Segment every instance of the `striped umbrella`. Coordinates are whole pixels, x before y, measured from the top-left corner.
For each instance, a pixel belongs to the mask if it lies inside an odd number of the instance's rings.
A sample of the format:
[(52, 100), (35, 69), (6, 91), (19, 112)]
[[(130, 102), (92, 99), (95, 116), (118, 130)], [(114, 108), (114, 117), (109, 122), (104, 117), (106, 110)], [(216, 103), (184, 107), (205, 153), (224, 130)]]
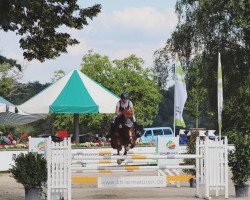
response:
[(21, 110), (26, 113), (33, 114), (38, 114), (59, 113), (70, 113), (74, 114), (75, 136), (77, 143), (79, 140), (79, 114), (104, 113), (114, 113), (116, 104), (119, 100), (119, 97), (114, 94), (110, 91), (95, 81), (78, 70), (72, 70), (72, 71), (53, 84), (36, 95), (18, 107)]
[(7, 125), (11, 125), (13, 126), (27, 124), (45, 117), (45, 115), (33, 114), (28, 114), (21, 111), (17, 109), (17, 107), (5, 99), (1, 97), (0, 98), (0, 124)]

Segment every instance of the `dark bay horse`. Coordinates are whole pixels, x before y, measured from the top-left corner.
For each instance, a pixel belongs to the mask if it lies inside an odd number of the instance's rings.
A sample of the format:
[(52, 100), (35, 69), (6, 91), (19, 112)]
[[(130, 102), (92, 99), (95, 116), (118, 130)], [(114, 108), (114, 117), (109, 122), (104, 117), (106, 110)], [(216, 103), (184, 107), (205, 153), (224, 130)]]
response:
[[(133, 116), (131, 111), (127, 108), (122, 112), (122, 114), (118, 116), (115, 120), (114, 125), (114, 130), (112, 134), (111, 135), (111, 145), (113, 149), (117, 149), (117, 152), (119, 156), (120, 154), (121, 149), (122, 151), (122, 146), (124, 146), (124, 155), (126, 155), (128, 151), (134, 147), (135, 146), (136, 136), (136, 131), (133, 122), (130, 120), (132, 117)], [(122, 160), (117, 160), (118, 164), (120, 164)]]

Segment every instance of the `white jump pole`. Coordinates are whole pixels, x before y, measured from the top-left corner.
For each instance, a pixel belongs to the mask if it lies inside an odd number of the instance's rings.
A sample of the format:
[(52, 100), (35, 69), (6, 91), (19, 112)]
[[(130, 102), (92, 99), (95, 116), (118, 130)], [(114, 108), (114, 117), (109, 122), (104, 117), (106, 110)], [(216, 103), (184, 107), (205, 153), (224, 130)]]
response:
[(168, 169), (195, 169), (195, 166), (193, 165), (182, 165), (176, 166), (172, 165), (174, 166), (98, 166), (80, 167), (73, 167), (72, 165), (72, 170), (94, 170), (92, 169), (97, 170), (138, 170), (136, 171), (147, 169), (159, 170), (160, 168), (161, 170)]
[[(83, 160), (85, 161), (79, 160), (72, 160), (72, 164), (88, 165), (89, 164), (116, 164), (117, 166), (117, 160)], [(137, 160), (127, 159), (129, 160), (125, 160), (121, 163), (124, 164), (133, 164), (131, 163), (138, 164), (145, 164), (149, 165), (156, 164), (157, 166), (157, 161), (153, 159), (144, 159), (146, 160), (142, 159)]]
[(75, 158), (75, 160), (79, 160), (79, 159), (83, 161), (84, 160), (104, 160), (121, 159), (123, 160), (128, 159), (133, 159), (137, 160), (144, 159), (191, 159), (202, 158), (202, 156), (201, 155), (189, 154), (180, 154), (178, 155), (121, 155), (113, 156), (109, 155), (99, 156), (90, 156), (82, 158)]
[[(89, 153), (77, 152), (72, 154), (72, 157), (81, 156), (85, 157), (86, 156), (96, 156), (101, 155), (99, 156), (106, 155), (111, 155), (113, 156), (118, 154), (111, 151), (98, 151), (100, 152)], [(145, 153), (146, 152), (135, 151), (137, 150), (131, 151), (131, 150), (127, 152), (127, 155), (140, 154), (145, 154)], [(157, 155), (158, 154), (154, 151), (150, 152), (147, 152), (146, 154), (153, 154)]]

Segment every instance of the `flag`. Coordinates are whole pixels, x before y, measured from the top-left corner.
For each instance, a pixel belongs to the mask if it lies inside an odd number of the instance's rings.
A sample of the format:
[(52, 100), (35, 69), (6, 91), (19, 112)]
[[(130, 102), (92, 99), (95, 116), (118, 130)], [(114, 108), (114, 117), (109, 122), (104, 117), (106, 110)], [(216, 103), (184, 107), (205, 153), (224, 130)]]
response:
[(223, 91), (222, 76), (222, 72), (221, 61), (220, 54), (219, 52), (218, 59), (218, 74), (217, 87), (217, 91), (218, 99), (217, 97), (218, 103), (218, 121), (219, 133), (221, 133), (222, 123), (222, 118), (223, 102)]
[(174, 103), (175, 107), (174, 114), (175, 115), (174, 122), (174, 126), (186, 127), (185, 123), (182, 116), (183, 111), (184, 107), (187, 97), (186, 85), (185, 83), (184, 76), (182, 68), (178, 55), (176, 53), (175, 70), (175, 90)]

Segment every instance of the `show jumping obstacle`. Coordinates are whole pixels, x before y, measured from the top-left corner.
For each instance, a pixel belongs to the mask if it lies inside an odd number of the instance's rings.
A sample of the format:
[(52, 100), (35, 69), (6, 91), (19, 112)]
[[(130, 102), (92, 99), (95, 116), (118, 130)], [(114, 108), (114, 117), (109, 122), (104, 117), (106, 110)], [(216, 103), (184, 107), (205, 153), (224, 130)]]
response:
[[(83, 158), (71, 154), (71, 143), (69, 138), (59, 143), (55, 143), (51, 141), (51, 137), (46, 140), (46, 148), (45, 152), (47, 161), (48, 172), (47, 191), (48, 200), (64, 198), (70, 200), (71, 198), (71, 181), (79, 182), (96, 182), (103, 187), (101, 180), (109, 178), (112, 180), (118, 177), (75, 177), (71, 180), (71, 173), (93, 172), (106, 173), (128, 171), (136, 171), (140, 172), (145, 171), (162, 171), (170, 169), (196, 169), (196, 196), (201, 197), (210, 198), (210, 190), (214, 190), (217, 197), (220, 190), (224, 190), (225, 198), (228, 198), (228, 151), (227, 138), (220, 140), (217, 139), (214, 141), (207, 139), (203, 141), (197, 138), (196, 143), (196, 154), (158, 155), (132, 155), (120, 156), (114, 155), (98, 154), (95, 156), (86, 156)], [(121, 166), (85, 166), (81, 164), (89, 163), (95, 164), (102, 163), (109, 164), (118, 159), (122, 159), (124, 163), (131, 163), (131, 161), (135, 161), (135, 162), (155, 159), (167, 161), (167, 162), (174, 159), (188, 159), (196, 159), (196, 166), (190, 165), (177, 165), (177, 166), (160, 163), (156, 166), (133, 166), (129, 165)], [(165, 175), (158, 173), (158, 176), (153, 176), (143, 177), (142, 183), (147, 187), (145, 183), (156, 180), (159, 182), (164, 180), (164, 182), (169, 181)], [(122, 182), (123, 178), (125, 180), (131, 179), (134, 184), (135, 182), (134, 177), (124, 176), (120, 176), (118, 180), (123, 183), (122, 187), (130, 187), (124, 183), (127, 181)], [(74, 166), (74, 164), (80, 164), (80, 166)], [(115, 187), (121, 187), (119, 185)]]

